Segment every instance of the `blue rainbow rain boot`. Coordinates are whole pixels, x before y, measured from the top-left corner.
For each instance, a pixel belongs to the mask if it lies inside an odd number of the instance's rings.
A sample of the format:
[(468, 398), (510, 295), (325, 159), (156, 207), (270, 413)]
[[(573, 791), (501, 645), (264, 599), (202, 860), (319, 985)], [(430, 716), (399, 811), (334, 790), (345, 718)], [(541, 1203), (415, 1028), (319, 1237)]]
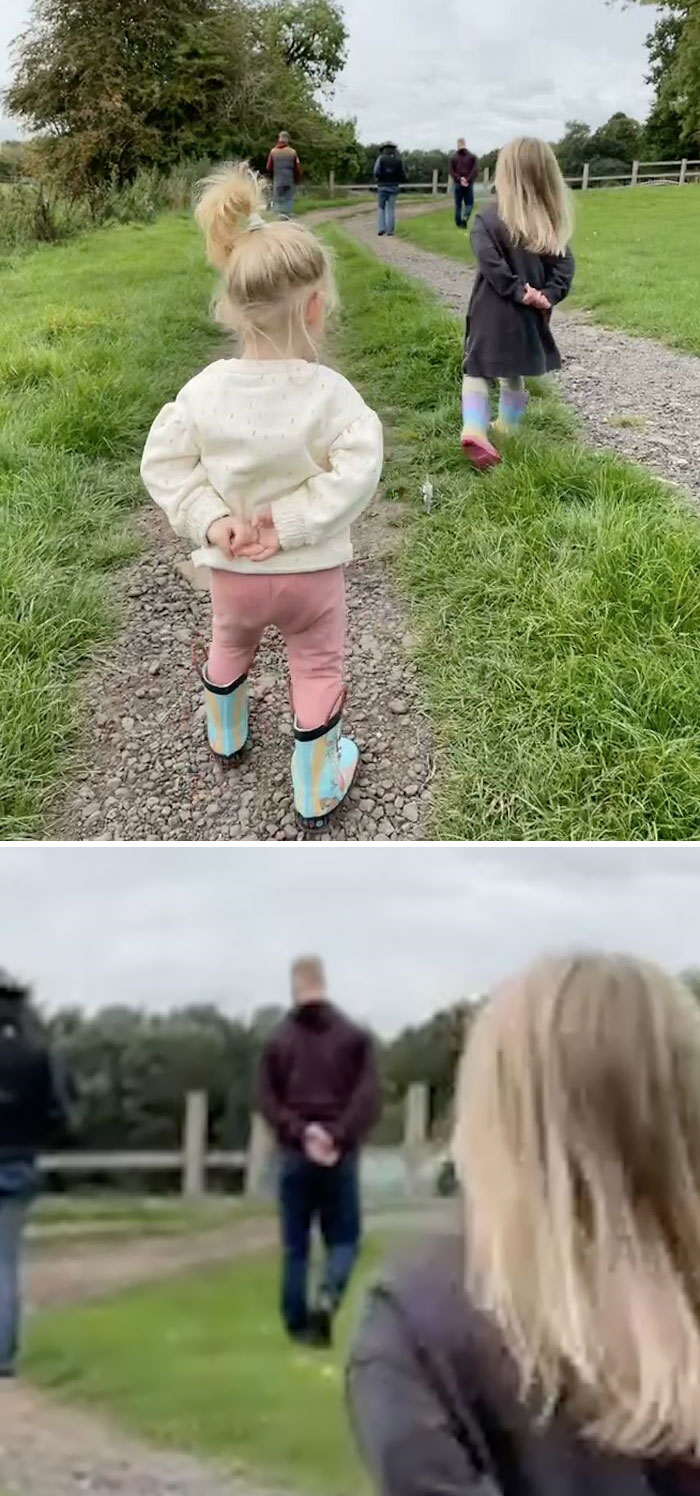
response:
[(327, 725), (311, 730), (302, 730), (295, 726), (295, 745), (292, 763), (292, 776), (298, 823), (303, 830), (320, 831), (326, 828), (332, 814), (346, 798), (356, 774), (360, 757), (358, 745), (351, 739), (343, 736), (340, 711)]
[(462, 448), (473, 465), (480, 470), (485, 470), (501, 462), (500, 454), (490, 441), (487, 434), (491, 416), (488, 386), (482, 381), (465, 378), (463, 386), (462, 403), (462, 413), (463, 421), (461, 439)]
[(493, 429), (504, 435), (511, 436), (516, 434), (525, 416), (529, 400), (528, 390), (512, 390), (502, 385), (500, 392), (498, 417)]
[(209, 744), (213, 752), (224, 765), (232, 765), (246, 749), (249, 733), (249, 692), (248, 675), (242, 676), (229, 686), (216, 686), (209, 682), (205, 667), (202, 672), (207, 714), (207, 730)]

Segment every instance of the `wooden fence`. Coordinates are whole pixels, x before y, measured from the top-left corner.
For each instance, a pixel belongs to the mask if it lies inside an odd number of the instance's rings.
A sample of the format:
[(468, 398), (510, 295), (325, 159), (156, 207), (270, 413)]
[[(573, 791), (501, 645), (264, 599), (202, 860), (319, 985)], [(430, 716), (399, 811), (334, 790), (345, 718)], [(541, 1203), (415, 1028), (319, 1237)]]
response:
[[(256, 1113), (252, 1118), (248, 1150), (236, 1151), (213, 1151), (208, 1148), (208, 1100), (205, 1092), (191, 1092), (186, 1097), (181, 1148), (173, 1150), (104, 1151), (49, 1153), (41, 1158), (43, 1173), (74, 1179), (97, 1174), (161, 1174), (179, 1176), (182, 1196), (191, 1202), (205, 1198), (210, 1171), (228, 1172), (243, 1176), (246, 1197), (255, 1198), (265, 1194), (274, 1148), (271, 1137), (263, 1119)], [(421, 1173), (430, 1149), (428, 1138), (428, 1087), (414, 1084), (408, 1091), (405, 1102), (402, 1152), (409, 1189), (418, 1189)]]
[[(590, 163), (586, 163), (580, 176), (566, 178), (567, 183), (576, 190), (587, 190), (596, 186), (683, 185), (700, 182), (700, 160), (683, 159), (682, 161), (652, 162), (635, 161), (627, 173), (600, 176), (591, 173)], [(429, 183), (408, 182), (401, 191), (419, 195), (446, 196), (451, 190), (452, 184), (450, 179), (442, 180), (439, 171), (435, 170)], [(330, 195), (346, 195), (365, 194), (376, 190), (376, 183), (338, 184), (334, 172), (330, 172), (328, 184)], [(476, 189), (488, 190), (491, 180), (491, 172), (486, 167)]]

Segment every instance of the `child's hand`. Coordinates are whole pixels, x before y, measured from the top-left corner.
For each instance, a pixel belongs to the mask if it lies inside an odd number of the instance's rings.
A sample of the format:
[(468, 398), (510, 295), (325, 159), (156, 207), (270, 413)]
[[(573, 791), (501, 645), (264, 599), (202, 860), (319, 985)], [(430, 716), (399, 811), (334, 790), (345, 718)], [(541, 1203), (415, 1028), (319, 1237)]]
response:
[(218, 548), (225, 554), (233, 556), (239, 553), (239, 548), (249, 543), (257, 538), (257, 531), (251, 523), (230, 515), (214, 521), (210, 526), (207, 532), (207, 540), (209, 544)]
[(279, 553), (281, 546), (270, 508), (268, 507), (255, 512), (252, 522), (252, 527), (255, 533), (252, 538), (236, 549), (235, 554), (255, 562), (265, 562)]
[(526, 284), (525, 291), (522, 304), (529, 307), (533, 307), (538, 310), (544, 312), (551, 311), (551, 305), (542, 292)]

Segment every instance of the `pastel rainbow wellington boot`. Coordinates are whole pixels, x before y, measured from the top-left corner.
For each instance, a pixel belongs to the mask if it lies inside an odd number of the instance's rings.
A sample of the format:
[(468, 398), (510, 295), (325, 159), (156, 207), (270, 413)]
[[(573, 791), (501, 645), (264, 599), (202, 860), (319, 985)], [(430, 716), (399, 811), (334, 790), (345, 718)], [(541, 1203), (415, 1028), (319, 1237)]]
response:
[(522, 423), (526, 413), (529, 401), (529, 395), (527, 390), (512, 390), (502, 386), (500, 393), (498, 418), (494, 425), (494, 429), (500, 433), (507, 436), (515, 435)]
[(352, 739), (342, 736), (341, 712), (326, 725), (312, 730), (302, 730), (295, 725), (295, 746), (292, 761), (292, 777), (298, 825), (305, 831), (321, 831), (326, 828), (332, 815), (344, 801), (356, 776), (360, 755), (358, 746)]
[(247, 674), (227, 686), (216, 686), (209, 682), (205, 666), (201, 672), (205, 696), (207, 719), (207, 731), (210, 748), (217, 758), (226, 766), (232, 765), (242, 754), (247, 746), (249, 733), (249, 683)]
[(462, 403), (463, 422), (461, 440), (462, 447), (470, 461), (477, 469), (485, 470), (501, 462), (501, 455), (488, 438), (488, 429), (491, 418), (490, 400), (487, 390), (466, 387), (463, 392)]

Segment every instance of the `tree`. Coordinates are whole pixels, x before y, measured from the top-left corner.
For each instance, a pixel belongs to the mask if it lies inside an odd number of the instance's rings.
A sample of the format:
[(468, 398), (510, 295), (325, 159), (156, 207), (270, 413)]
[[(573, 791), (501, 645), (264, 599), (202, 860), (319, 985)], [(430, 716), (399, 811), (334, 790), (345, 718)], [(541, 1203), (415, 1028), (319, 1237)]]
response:
[(99, 190), (106, 181), (127, 182), (140, 167), (166, 169), (185, 158), (251, 157), (264, 166), (274, 129), (284, 127), (293, 131), (311, 172), (327, 170), (351, 157), (356, 145), (354, 125), (327, 117), (316, 95), (317, 87), (329, 87), (344, 59), (345, 30), (332, 0), (298, 4), (285, 0), (263, 5), (257, 0), (35, 0), (30, 26), (16, 42), (14, 78), (5, 96), (9, 110), (42, 136), (53, 174), (74, 192)]
[(591, 150), (591, 131), (588, 125), (579, 121), (567, 121), (565, 128), (565, 134), (554, 147), (563, 174), (567, 177), (576, 177), (582, 174), (585, 163), (590, 160)]
[(590, 146), (591, 158), (601, 157), (611, 159), (629, 167), (636, 160), (640, 159), (643, 136), (642, 126), (635, 120), (622, 112), (617, 112), (602, 126), (597, 129), (590, 138)]
[[(655, 86), (655, 103), (649, 123), (650, 139), (674, 140), (673, 123), (678, 122), (677, 148), (689, 153), (700, 150), (700, 5), (697, 0), (656, 0), (663, 14), (647, 41), (651, 65), (649, 79)], [(628, 3), (651, 4), (654, 0), (628, 0)], [(612, 0), (612, 3), (625, 3), (625, 0)]]

